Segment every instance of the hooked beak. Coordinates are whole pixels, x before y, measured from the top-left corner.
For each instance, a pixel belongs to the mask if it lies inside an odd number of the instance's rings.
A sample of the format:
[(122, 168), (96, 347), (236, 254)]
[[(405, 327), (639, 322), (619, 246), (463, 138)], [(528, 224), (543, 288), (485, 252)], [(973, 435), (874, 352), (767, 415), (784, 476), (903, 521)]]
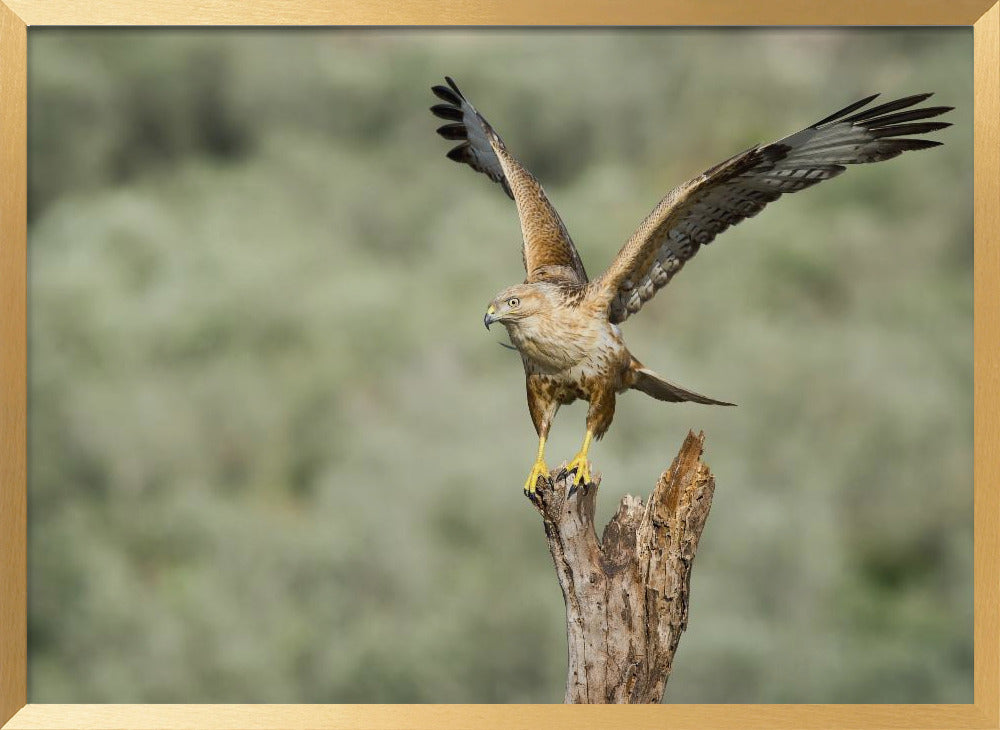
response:
[(497, 320), (494, 316), (495, 312), (495, 307), (491, 305), (484, 316), (484, 324), (488, 331), (491, 324)]

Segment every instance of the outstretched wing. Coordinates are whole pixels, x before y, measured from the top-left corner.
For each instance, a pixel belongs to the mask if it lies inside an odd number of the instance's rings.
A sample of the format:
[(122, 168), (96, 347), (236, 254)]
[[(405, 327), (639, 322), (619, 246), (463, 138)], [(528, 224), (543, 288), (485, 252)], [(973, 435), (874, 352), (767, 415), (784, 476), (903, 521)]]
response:
[(942, 115), (953, 107), (926, 107), (902, 111), (927, 99), (932, 94), (918, 94), (854, 113), (874, 100), (878, 95), (867, 97), (794, 134), (766, 146), (756, 146), (716, 166), (670, 192), (646, 218), (595, 285), (608, 296), (610, 322), (619, 323), (635, 312), (672, 278), (697, 251), (725, 229), (759, 213), (769, 203), (786, 193), (796, 192), (844, 172), (844, 165), (884, 161), (907, 151), (939, 146), (940, 142), (906, 137), (946, 128), (951, 123), (918, 121)]
[(447, 86), (434, 86), (431, 91), (445, 103), (430, 107), (433, 114), (451, 122), (440, 127), (437, 131), (445, 139), (462, 141), (446, 154), (451, 160), (466, 164), (499, 183), (516, 204), (523, 237), (523, 259), (528, 282), (551, 279), (586, 284), (587, 275), (574, 245), (561, 219), (546, 197), (539, 183), (507, 150), (503, 142), (489, 124), (464, 97), (452, 79), (446, 76)]

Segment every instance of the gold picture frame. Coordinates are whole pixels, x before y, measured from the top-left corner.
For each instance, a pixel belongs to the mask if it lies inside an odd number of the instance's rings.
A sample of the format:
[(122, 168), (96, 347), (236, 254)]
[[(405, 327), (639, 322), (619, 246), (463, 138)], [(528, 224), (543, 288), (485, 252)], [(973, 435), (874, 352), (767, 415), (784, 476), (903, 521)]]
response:
[[(235, 0), (89, 0), (0, 0), (0, 537), (0, 725), (5, 728), (223, 728), (318, 727), (354, 728), (495, 727), (585, 727), (904, 728), (1000, 728), (1000, 451), (1000, 419), (994, 398), (1000, 384), (1000, 363), (990, 347), (1000, 339), (1000, 119), (1000, 3), (995, 0), (838, 0), (804, 3), (793, 0), (762, 0), (746, 4), (728, 0), (647, 0), (629, 5), (590, 0), (547, 5), (527, 0), (479, 0), (466, 4), (429, 0), (405, 0), (392, 4), (331, 3), (318, 0), (239, 2)], [(290, 25), (462, 25), (798, 25), (966, 25), (974, 27), (975, 147), (974, 262), (975, 311), (974, 530), (975, 540), (974, 705), (664, 705), (615, 709), (606, 706), (576, 709), (555, 705), (51, 705), (27, 703), (26, 433), (27, 27), (69, 25)]]

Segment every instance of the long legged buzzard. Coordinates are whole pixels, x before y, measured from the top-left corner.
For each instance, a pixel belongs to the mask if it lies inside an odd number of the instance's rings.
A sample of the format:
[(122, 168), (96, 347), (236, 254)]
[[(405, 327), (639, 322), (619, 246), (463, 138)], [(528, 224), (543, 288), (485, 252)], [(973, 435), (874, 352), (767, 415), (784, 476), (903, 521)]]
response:
[(447, 86), (433, 86), (433, 93), (444, 102), (431, 107), (433, 114), (450, 122), (437, 129), (442, 138), (461, 141), (446, 156), (490, 177), (515, 201), (522, 230), (526, 282), (502, 290), (488, 305), (484, 324), (503, 323), (524, 363), (529, 411), (539, 437), (537, 457), (523, 488), (531, 495), (539, 478), (549, 473), (544, 461), (545, 440), (559, 406), (583, 398), (589, 402), (584, 443), (568, 467), (577, 486), (591, 481), (588, 451), (593, 439), (600, 439), (612, 423), (617, 394), (634, 388), (663, 401), (729, 405), (670, 383), (642, 365), (627, 349), (618, 326), (667, 284), (697, 251), (725, 229), (760, 212), (768, 203), (842, 173), (845, 165), (886, 160), (905, 152), (938, 146), (939, 142), (910, 137), (946, 128), (950, 123), (923, 121), (953, 109), (943, 106), (913, 108), (931, 95), (918, 94), (869, 108), (876, 95), (862, 99), (800, 131), (771, 144), (755, 146), (711, 168), (667, 194), (624, 245), (608, 269), (596, 280), (590, 282), (569, 234), (535, 178), (511, 154), (491, 126), (464, 97), (452, 79), (446, 78)]

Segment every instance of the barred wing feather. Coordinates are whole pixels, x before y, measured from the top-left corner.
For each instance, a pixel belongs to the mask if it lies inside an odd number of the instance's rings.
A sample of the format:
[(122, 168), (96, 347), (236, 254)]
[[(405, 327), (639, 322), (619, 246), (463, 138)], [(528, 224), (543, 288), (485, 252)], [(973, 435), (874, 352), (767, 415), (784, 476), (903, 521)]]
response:
[(538, 181), (508, 152), (502, 140), (488, 123), (462, 94), (453, 80), (446, 77), (447, 86), (433, 86), (432, 92), (445, 103), (432, 106), (431, 113), (450, 122), (436, 130), (445, 139), (461, 141), (446, 154), (451, 160), (468, 165), (498, 183), (516, 203), (523, 237), (522, 255), (528, 281), (557, 280), (580, 284), (587, 283), (587, 276), (577, 251), (560, 217), (548, 200)]
[(796, 192), (844, 172), (844, 165), (884, 161), (907, 151), (939, 146), (940, 142), (908, 137), (945, 128), (950, 123), (922, 121), (952, 110), (948, 106), (912, 108), (932, 95), (919, 94), (865, 109), (878, 95), (867, 97), (792, 135), (768, 145), (754, 147), (718, 165), (669, 193), (642, 223), (607, 270), (595, 284), (608, 297), (610, 322), (620, 323), (639, 310), (661, 288), (705, 245), (727, 228), (759, 213), (765, 206), (785, 193)]

